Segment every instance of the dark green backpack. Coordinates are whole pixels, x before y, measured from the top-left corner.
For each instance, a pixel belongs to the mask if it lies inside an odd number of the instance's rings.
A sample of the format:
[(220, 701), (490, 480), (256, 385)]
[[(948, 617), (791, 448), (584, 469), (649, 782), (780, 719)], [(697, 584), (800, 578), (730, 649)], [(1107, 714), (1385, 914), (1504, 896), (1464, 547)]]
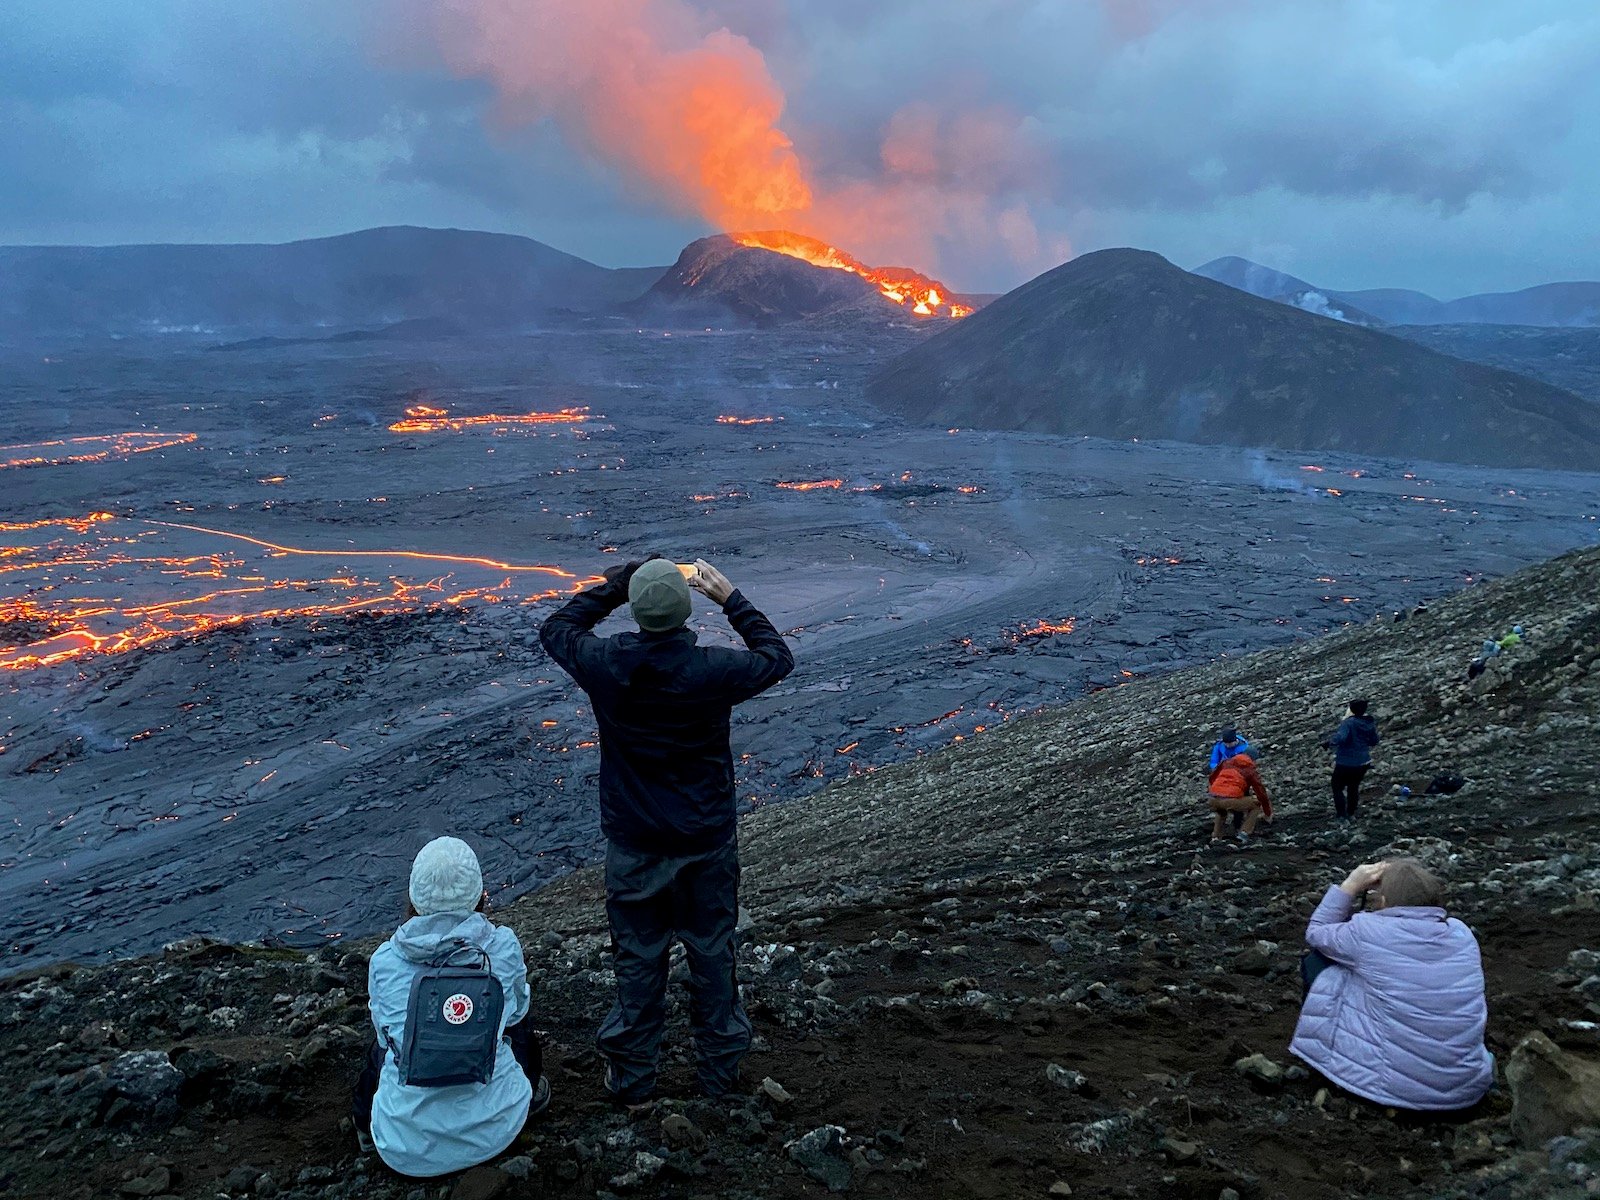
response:
[[(404, 1085), (425, 1088), (487, 1083), (492, 1077), (500, 1040), (504, 1002), (503, 987), (491, 971), (488, 952), (458, 939), (438, 952), (414, 979), (408, 1002), (403, 1044), (397, 1048), (385, 1029), (385, 1037)], [(453, 964), (452, 959), (475, 954), (477, 963)]]

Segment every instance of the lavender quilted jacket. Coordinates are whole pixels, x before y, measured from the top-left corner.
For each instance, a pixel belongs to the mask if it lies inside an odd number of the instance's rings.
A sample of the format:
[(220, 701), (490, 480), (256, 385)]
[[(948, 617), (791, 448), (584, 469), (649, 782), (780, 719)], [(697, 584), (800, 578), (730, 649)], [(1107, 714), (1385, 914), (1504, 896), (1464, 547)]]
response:
[(1479, 946), (1469, 927), (1435, 907), (1395, 907), (1371, 913), (1354, 913), (1355, 901), (1337, 887), (1330, 887), (1313, 915), (1306, 936), (1308, 944), (1335, 964), (1317, 976), (1303, 1006), (1290, 1050), (1340, 1087), (1377, 1103), (1410, 1110), (1445, 1111), (1467, 1107), (1480, 1100), (1493, 1084), (1494, 1060), (1483, 1043), (1487, 1012)]

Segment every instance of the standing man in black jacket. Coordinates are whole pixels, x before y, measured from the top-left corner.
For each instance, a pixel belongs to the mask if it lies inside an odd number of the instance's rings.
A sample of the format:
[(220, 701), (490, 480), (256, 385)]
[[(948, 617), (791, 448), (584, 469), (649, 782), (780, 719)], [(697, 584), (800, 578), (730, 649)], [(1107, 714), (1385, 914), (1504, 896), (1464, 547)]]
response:
[[(690, 974), (690, 1009), (700, 1090), (714, 1098), (732, 1090), (752, 1033), (735, 981), (738, 863), (734, 766), (729, 739), (731, 710), (784, 678), (795, 666), (791, 652), (772, 624), (716, 569), (701, 559), (688, 579), (675, 563), (656, 558), (609, 569), (603, 582), (580, 593), (542, 624), (544, 649), (589, 693), (602, 743), (599, 782), (602, 829), (608, 841), (605, 877), (618, 999), (599, 1031), (597, 1045), (607, 1064), (606, 1086), (614, 1099), (633, 1106), (653, 1098), (666, 1011), (669, 951), (675, 936), (684, 943)], [(700, 646), (684, 625), (691, 611), (690, 585), (718, 604), (748, 649)], [(600, 639), (592, 629), (626, 601), (640, 630)]]

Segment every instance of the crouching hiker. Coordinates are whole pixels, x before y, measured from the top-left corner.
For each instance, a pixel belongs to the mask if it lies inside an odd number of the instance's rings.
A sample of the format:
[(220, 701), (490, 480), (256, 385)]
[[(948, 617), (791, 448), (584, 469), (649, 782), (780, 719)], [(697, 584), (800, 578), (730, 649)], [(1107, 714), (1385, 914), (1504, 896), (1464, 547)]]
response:
[(369, 964), (369, 1007), (377, 1036), (355, 1088), (353, 1117), (362, 1150), (375, 1149), (388, 1167), (406, 1176), (426, 1178), (463, 1170), (493, 1158), (513, 1143), (528, 1117), (548, 1107), (551, 1089), (541, 1073), (541, 1051), (527, 1018), (530, 996), (522, 950), (515, 935), (482, 915), (487, 898), (477, 857), (466, 843), (450, 836), (431, 840), (416, 856), (409, 881), (409, 918), (374, 953)]
[[(596, 1039), (606, 1065), (606, 1089), (614, 1101), (633, 1106), (653, 1099), (666, 1012), (669, 954), (674, 938), (684, 944), (689, 972), (690, 1007), (699, 1089), (714, 1098), (736, 1090), (739, 1064), (752, 1039), (752, 1027), (741, 1003), (735, 976), (738, 861), (734, 765), (729, 740), (732, 709), (788, 676), (795, 662), (780, 633), (721, 573), (702, 560), (695, 564), (690, 580), (670, 561), (653, 559), (614, 568), (545, 621), (540, 633), (544, 648), (590, 696), (600, 733), (599, 795), (602, 830), (608, 840), (604, 882), (618, 996)], [(684, 626), (692, 611), (690, 583), (720, 607), (746, 648), (702, 647)], [(640, 629), (602, 640), (591, 630), (625, 602)]]
[(1227, 818), (1230, 813), (1243, 814), (1243, 823), (1238, 836), (1240, 844), (1247, 844), (1260, 816), (1272, 820), (1272, 801), (1253, 759), (1249, 754), (1239, 753), (1221, 761), (1212, 772), (1207, 800), (1213, 819), (1211, 840), (1214, 845), (1223, 843)]
[[(1301, 964), (1306, 996), (1290, 1050), (1331, 1082), (1357, 1096), (1389, 1107), (1422, 1112), (1446, 1112), (1475, 1106), (1494, 1083), (1494, 1059), (1485, 1047), (1486, 1001), (1479, 946), (1470, 928), (1445, 913), (1443, 884), (1416, 860), (1403, 858), (1356, 867), (1339, 887), (1330, 887), (1312, 917), (1306, 936), (1309, 949)], [(1367, 911), (1356, 911), (1364, 897)]]

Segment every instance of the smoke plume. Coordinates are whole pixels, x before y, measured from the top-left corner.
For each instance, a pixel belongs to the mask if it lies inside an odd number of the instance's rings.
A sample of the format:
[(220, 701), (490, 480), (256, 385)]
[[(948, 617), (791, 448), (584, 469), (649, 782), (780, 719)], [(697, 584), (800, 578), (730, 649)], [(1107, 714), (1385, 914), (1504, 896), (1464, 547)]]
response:
[[(495, 119), (506, 127), (553, 120), (574, 147), (621, 173), (634, 190), (681, 214), (698, 215), (719, 231), (786, 228), (874, 258), (875, 262), (930, 263), (945, 236), (1033, 267), (1066, 258), (1068, 246), (1040, 238), (1029, 210), (1015, 197), (1037, 186), (1047, 173), (1023, 120), (998, 106), (944, 114), (925, 103), (908, 103), (883, 127), (877, 163), (836, 167), (833, 176), (819, 179), (782, 125), (787, 98), (758, 48), (686, 0), (440, 0), (436, 30), (446, 64), (457, 75), (491, 82), (496, 94)], [(827, 131), (811, 130), (813, 145), (827, 142)]]

